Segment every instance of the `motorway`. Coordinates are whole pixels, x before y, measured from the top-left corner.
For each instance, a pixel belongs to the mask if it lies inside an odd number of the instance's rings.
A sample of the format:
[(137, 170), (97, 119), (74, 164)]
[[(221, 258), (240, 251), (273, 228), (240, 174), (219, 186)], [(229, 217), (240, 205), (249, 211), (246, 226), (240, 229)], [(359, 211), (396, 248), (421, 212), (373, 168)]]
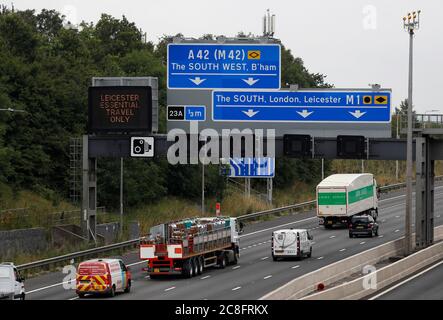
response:
[[(228, 267), (222, 270), (218, 269), (208, 269), (202, 275), (189, 279), (184, 279), (179, 277), (151, 280), (141, 269), (145, 263), (138, 260), (138, 252), (130, 253), (122, 258), (131, 267), (133, 278), (131, 294), (118, 294), (112, 299), (150, 299), (207, 300), (225, 299), (229, 300), (252, 299), (257, 299), (295, 278), (345, 258), (403, 236), (404, 225), (405, 197), (402, 191), (396, 191), (382, 196), (379, 205), (379, 217), (378, 221), (380, 225), (379, 236), (374, 238), (349, 238), (347, 230), (342, 229), (326, 230), (318, 225), (318, 221), (313, 210), (290, 216), (284, 216), (268, 221), (248, 224), (240, 240), (241, 255), (238, 265)], [(314, 237), (313, 255), (311, 259), (281, 261), (273, 262), (270, 250), (270, 240), (272, 231), (284, 227), (293, 227), (311, 229)], [(63, 289), (62, 283), (68, 284), (63, 278), (67, 276), (61, 272), (55, 272), (26, 280), (27, 299), (51, 299), (74, 300), (78, 299), (73, 289)], [(443, 186), (435, 187), (435, 225), (443, 224)]]
[(443, 261), (439, 261), (439, 262), (426, 268), (426, 269), (403, 280), (391, 287), (377, 294), (370, 299), (375, 300), (443, 300)]

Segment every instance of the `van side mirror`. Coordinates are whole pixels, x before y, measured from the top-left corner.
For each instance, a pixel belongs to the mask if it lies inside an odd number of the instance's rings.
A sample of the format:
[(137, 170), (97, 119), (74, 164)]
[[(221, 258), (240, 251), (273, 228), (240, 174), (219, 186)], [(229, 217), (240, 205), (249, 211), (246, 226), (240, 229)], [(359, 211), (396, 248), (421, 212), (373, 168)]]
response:
[(22, 276), (18, 278), (17, 281), (20, 282), (24, 282), (25, 280), (26, 279)]

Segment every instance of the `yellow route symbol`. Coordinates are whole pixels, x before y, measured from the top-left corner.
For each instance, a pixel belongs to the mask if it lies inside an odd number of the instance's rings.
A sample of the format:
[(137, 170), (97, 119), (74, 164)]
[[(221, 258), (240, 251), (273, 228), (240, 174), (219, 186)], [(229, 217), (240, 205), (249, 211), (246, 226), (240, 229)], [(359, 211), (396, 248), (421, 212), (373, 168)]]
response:
[(250, 50), (252, 51), (248, 51), (248, 59), (251, 60), (259, 60), (261, 58), (261, 54), (260, 50)]
[(375, 99), (375, 104), (379, 104), (386, 105), (388, 103), (388, 99), (386, 95), (385, 97), (384, 95), (382, 96), (375, 96), (374, 101)]

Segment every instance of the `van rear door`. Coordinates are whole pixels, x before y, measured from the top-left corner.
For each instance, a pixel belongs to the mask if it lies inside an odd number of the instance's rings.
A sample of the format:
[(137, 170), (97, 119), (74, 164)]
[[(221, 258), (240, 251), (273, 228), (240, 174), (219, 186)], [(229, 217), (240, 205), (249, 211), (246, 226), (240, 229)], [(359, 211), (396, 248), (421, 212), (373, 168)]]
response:
[(292, 255), (297, 255), (298, 249), (298, 236), (297, 232), (293, 231), (274, 231), (273, 246), (275, 255), (285, 255), (283, 256)]

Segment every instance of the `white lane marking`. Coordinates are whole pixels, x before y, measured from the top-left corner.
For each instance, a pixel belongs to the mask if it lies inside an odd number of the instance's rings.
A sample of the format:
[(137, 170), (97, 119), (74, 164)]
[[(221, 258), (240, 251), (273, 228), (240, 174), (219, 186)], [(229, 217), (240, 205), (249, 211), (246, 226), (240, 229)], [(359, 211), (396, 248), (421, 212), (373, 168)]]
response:
[(315, 242), (314, 240), (311, 244), (313, 245), (317, 243)]
[(381, 221), (383, 222), (382, 223), (386, 222), (386, 219), (385, 219)]
[(270, 257), (267, 256), (260, 259), (263, 260), (261, 261), (268, 259)]
[(275, 229), (282, 228), (280, 227), (291, 225), (308, 221), (316, 219), (318, 219), (317, 216), (315, 216), (313, 217), (304, 219), (296, 221), (283, 224), (277, 226), (264, 229), (253, 232), (243, 235), (239, 236), (239, 238), (246, 237), (256, 234), (264, 232)]
[(394, 217), (396, 218), (400, 218), (400, 216), (398, 215), (396, 216)]
[(128, 266), (132, 266), (144, 263), (148, 263), (145, 261), (140, 261), (135, 263), (129, 264), (126, 265)]
[(384, 237), (384, 235), (380, 235), (377, 237), (382, 238)]
[[(256, 234), (279, 228), (285, 226), (299, 223), (304, 222), (311, 220), (318, 219), (315, 215), (314, 217), (308, 218), (293, 222), (287, 223), (273, 227), (268, 228), (260, 230), (250, 233), (244, 235), (240, 235), (239, 238), (245, 237)], [(27, 292), (27, 294), (29, 294), (43, 290), (62, 285), (66, 283), (69, 283), (69, 281), (64, 281), (66, 282), (62, 282), (33, 290)], [(405, 197), (405, 195), (402, 195), (398, 196), (385, 199), (380, 200), (379, 203), (380, 203), (397, 199), (404, 197)], [(141, 264), (146, 262), (144, 261), (141, 261), (126, 265), (131, 266)], [(443, 186), (438, 187), (434, 188), (434, 190), (441, 189), (443, 188)], [(317, 229), (321, 227), (319, 226), (315, 228), (313, 229)], [(386, 219), (381, 221), (383, 222), (387, 220)], [(268, 240), (269, 243), (272, 240)], [(392, 206), (388, 206), (388, 208), (390, 207)], [(380, 236), (378, 237), (382, 237), (384, 236)], [(242, 249), (246, 249), (248, 248), (244, 248)], [(251, 246), (247, 247), (250, 248)], [(313, 244), (315, 243), (314, 241)]]
[(322, 256), (320, 257), (318, 257), (317, 260), (321, 260), (325, 257)]
[(344, 249), (341, 249), (338, 251), (342, 252), (346, 251), (346, 248), (342, 248)]
[(166, 292), (172, 290), (173, 290), (177, 287), (174, 286), (169, 288), (168, 288), (164, 290)]
[(374, 296), (369, 299), (370, 300), (374, 300), (381, 296), (382, 296), (391, 291), (414, 279), (426, 273), (442, 264), (443, 264), (443, 261), (441, 261), (436, 264), (428, 268), (417, 274), (416, 274), (409, 278), (401, 282)]
[(254, 247), (255, 247), (258, 245), (256, 244), (251, 245)]
[(70, 280), (55, 284), (44, 287), (29, 291), (26, 292), (26, 294), (29, 294), (37, 292), (51, 288), (62, 285), (67, 284), (71, 282), (75, 282), (77, 280), (73, 279), (71, 280)]
[(359, 244), (362, 245), (363, 245), (367, 242), (364, 241)]
[[(150, 275), (148, 275), (143, 278), (147, 279), (150, 278)], [(133, 280), (130, 281), (135, 282)]]
[(72, 300), (70, 301), (75, 300), (79, 299), (79, 297), (78, 296), (76, 297), (71, 298), (68, 300)]
[(396, 233), (400, 231), (401, 230), (397, 229), (394, 231)]
[(439, 218), (442, 216), (440, 215), (435, 216), (438, 218)]
[(241, 289), (241, 287), (239, 286), (234, 288), (231, 290), (234, 291)]
[(265, 276), (263, 279), (265, 280), (268, 279), (272, 277), (272, 275), (267, 275), (269, 276)]
[(337, 236), (333, 235), (328, 238), (332, 239), (336, 237)]
[(236, 266), (231, 269), (234, 270), (235, 270), (241, 267), (242, 266)]
[(208, 275), (206, 276), (205, 276), (199, 279), (203, 280), (211, 277), (212, 276)]
[(299, 265), (294, 265), (296, 266), (291, 267), (291, 269), (296, 269), (300, 267)]

